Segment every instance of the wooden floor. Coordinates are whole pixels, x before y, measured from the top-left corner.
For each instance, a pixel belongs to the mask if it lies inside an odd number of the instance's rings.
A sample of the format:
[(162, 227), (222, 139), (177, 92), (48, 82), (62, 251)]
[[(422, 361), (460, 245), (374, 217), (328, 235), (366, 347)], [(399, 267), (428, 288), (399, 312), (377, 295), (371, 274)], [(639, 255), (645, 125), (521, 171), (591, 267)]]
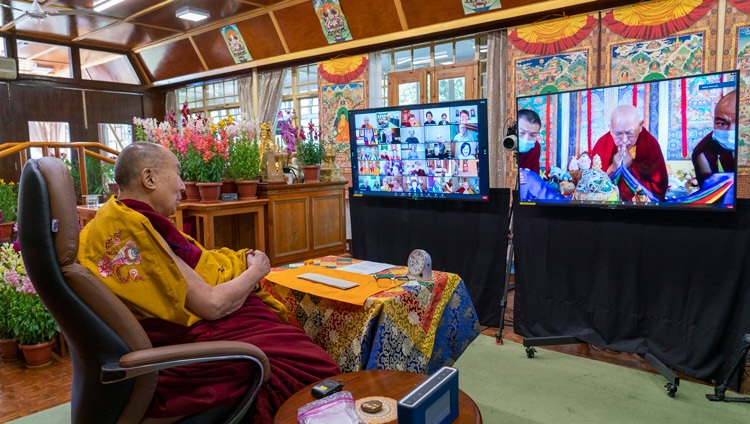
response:
[[(0, 362), (0, 424), (11, 420), (56, 406), (70, 401), (70, 390), (72, 373), (70, 355), (62, 356), (56, 354), (53, 363), (50, 367), (39, 370), (28, 370), (19, 362)], [(597, 348), (587, 344), (578, 344), (574, 345), (545, 347), (547, 349), (628, 367), (649, 372), (655, 372), (651, 366), (636, 355)], [(513, 314), (513, 291), (508, 297), (508, 305), (502, 339), (521, 343), (524, 339), (513, 332), (512, 326)], [(741, 393), (750, 394), (750, 368), (746, 368)], [(481, 334), (495, 338), (498, 328), (484, 327)], [(680, 379), (693, 380), (681, 374)], [(706, 393), (711, 392), (711, 386), (706, 386)]]

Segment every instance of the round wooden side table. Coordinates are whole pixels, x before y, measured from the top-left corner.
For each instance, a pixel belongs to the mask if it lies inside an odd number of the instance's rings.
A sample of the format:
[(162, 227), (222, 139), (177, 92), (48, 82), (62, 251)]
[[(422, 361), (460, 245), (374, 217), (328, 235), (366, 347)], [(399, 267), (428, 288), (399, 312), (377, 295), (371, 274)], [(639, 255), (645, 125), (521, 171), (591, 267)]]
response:
[[(430, 376), (423, 374), (410, 372), (390, 370), (370, 370), (342, 374), (329, 378), (343, 383), (343, 390), (351, 392), (355, 400), (372, 396), (380, 396), (399, 400)], [(274, 423), (283, 424), (290, 424), (297, 423), (297, 412), (298, 408), (317, 399), (312, 396), (311, 391), (316, 382), (299, 391), (288, 399), (275, 414)], [(459, 391), (459, 415), (453, 423), (482, 423), (481, 415), (474, 401), (463, 391)]]

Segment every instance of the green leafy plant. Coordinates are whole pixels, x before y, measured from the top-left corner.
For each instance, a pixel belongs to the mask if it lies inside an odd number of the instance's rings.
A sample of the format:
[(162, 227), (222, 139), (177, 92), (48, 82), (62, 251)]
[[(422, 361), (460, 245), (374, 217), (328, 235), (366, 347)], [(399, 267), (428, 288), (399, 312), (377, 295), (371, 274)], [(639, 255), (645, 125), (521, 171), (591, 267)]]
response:
[(7, 182), (0, 178), (0, 208), (1, 218), (0, 222), (14, 222), (17, 218), (17, 186), (13, 181)]
[(14, 245), (4, 242), (0, 247), (0, 271), (2, 271), (2, 281), (0, 285), (0, 305), (3, 311), (0, 315), (0, 331), (23, 344), (28, 345), (46, 342), (52, 339), (59, 330), (59, 326), (41, 301), (25, 271), (21, 255)]
[(251, 139), (246, 135), (241, 135), (235, 139), (234, 143), (231, 143), (229, 149), (229, 161), (227, 169), (227, 177), (236, 180), (254, 180), (258, 179), (260, 171), (260, 148), (257, 140)]
[(325, 155), (324, 147), (316, 141), (309, 139), (299, 143), (297, 147), (297, 158), (301, 166), (320, 165)]

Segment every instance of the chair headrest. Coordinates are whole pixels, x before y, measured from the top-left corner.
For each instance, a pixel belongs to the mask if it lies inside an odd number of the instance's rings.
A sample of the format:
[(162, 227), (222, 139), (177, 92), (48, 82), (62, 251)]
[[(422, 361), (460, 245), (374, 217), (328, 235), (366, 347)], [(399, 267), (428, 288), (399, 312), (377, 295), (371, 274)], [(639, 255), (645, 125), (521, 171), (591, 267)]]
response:
[(78, 215), (74, 183), (69, 169), (61, 159), (54, 157), (42, 157), (36, 161), (46, 183), (49, 200), (52, 231), (58, 263), (63, 266), (76, 262), (79, 243), (79, 234)]

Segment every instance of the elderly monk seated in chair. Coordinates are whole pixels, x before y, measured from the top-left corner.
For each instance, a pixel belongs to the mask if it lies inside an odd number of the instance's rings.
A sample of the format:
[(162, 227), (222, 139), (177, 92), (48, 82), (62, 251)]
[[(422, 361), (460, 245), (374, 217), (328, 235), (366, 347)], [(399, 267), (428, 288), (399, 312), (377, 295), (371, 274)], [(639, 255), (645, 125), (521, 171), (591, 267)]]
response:
[[(258, 283), (270, 271), (270, 261), (264, 253), (256, 250), (206, 250), (194, 240), (177, 229), (167, 217), (176, 211), (184, 185), (180, 177), (180, 164), (174, 154), (160, 144), (137, 142), (124, 148), (115, 163), (115, 178), (121, 193), (102, 206), (95, 217), (81, 232), (80, 263), (102, 279), (139, 319), (154, 346), (203, 341), (228, 340), (248, 342), (263, 350), (270, 363), (271, 379), (262, 387), (248, 416), (256, 423), (271, 422), (274, 413), (287, 398), (309, 384), (340, 373), (337, 363), (301, 330), (286, 323), (286, 312), (283, 305), (261, 290)], [(155, 418), (181, 416), (199, 412), (223, 405), (232, 405), (244, 394), (251, 367), (245, 363), (228, 361), (192, 365), (161, 371), (155, 396), (147, 416)]]

